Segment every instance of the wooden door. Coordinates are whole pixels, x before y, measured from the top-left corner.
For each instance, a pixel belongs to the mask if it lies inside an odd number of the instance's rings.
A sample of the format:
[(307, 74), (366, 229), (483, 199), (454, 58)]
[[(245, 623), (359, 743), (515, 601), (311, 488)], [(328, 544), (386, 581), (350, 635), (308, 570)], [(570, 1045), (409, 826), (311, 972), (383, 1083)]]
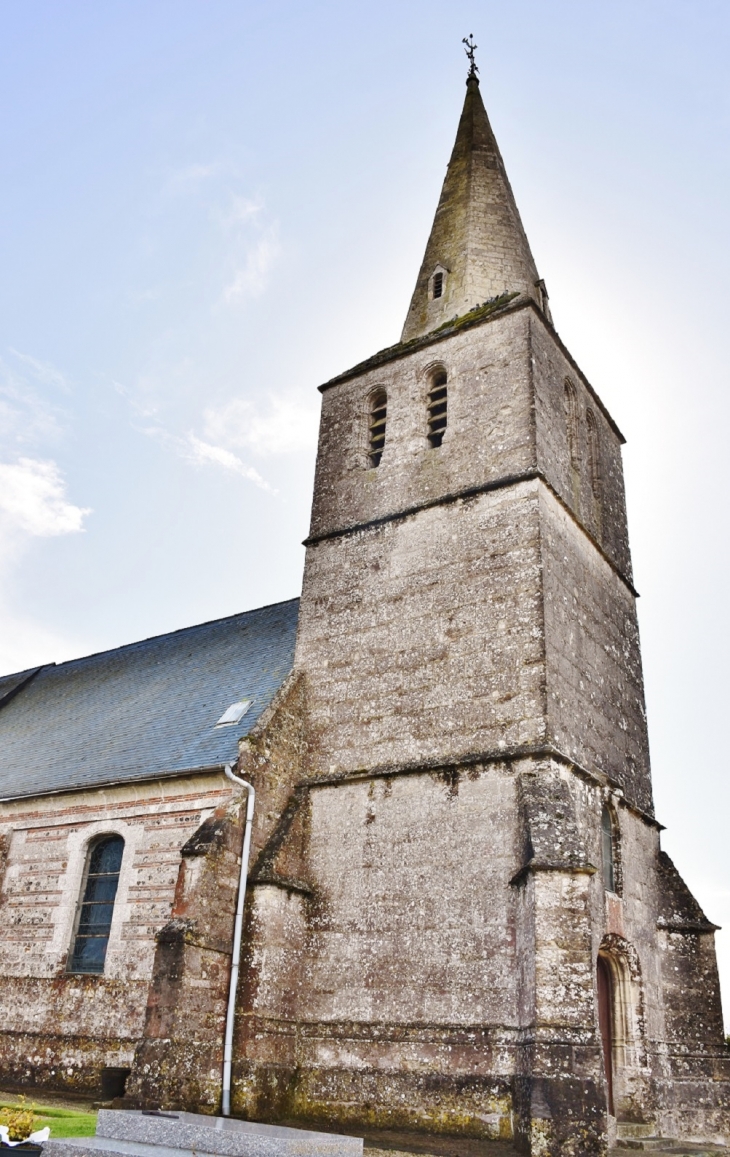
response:
[(608, 1109), (610, 1114), (614, 1116), (613, 1093), (613, 1025), (614, 1021), (613, 994), (613, 984), (610, 967), (604, 957), (599, 956), (597, 962), (597, 980), (599, 1023), (602, 1043), (604, 1065), (608, 1095)]

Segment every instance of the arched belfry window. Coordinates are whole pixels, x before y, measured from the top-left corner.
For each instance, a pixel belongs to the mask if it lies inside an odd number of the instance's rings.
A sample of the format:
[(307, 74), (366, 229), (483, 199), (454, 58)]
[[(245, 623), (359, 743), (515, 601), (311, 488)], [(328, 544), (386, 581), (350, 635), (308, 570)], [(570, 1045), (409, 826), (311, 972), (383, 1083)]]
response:
[(576, 389), (570, 379), (566, 379), (564, 385), (564, 399), (569, 450), (571, 465), (577, 469), (579, 464), (578, 437), (578, 402)]
[(378, 390), (372, 396), (370, 402), (368, 437), (368, 449), (370, 465), (376, 468), (380, 463), (385, 445), (387, 410), (387, 395), (385, 390)]
[(89, 848), (82, 887), (73, 949), (69, 966), (69, 972), (98, 974), (103, 973), (124, 848), (124, 840), (119, 835), (109, 835), (96, 840)]
[(612, 893), (619, 893), (619, 869), (617, 851), (617, 825), (610, 808), (604, 804), (601, 817), (601, 840), (602, 872), (604, 889)]
[(447, 425), (447, 373), (443, 370), (439, 370), (433, 375), (427, 401), (427, 437), (430, 447), (437, 447), (441, 446)]
[(600, 460), (597, 421), (593, 410), (589, 408), (586, 412), (586, 421), (590, 479), (593, 497), (600, 500), (601, 490)]
[(430, 297), (432, 301), (443, 297), (445, 293), (447, 271), (441, 266), (437, 266), (430, 278)]

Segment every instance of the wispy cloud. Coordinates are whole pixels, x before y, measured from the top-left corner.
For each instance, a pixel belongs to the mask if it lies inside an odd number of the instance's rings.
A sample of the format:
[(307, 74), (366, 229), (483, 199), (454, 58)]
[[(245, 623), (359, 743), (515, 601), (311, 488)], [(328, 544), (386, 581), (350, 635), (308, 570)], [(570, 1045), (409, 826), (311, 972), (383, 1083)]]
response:
[(271, 224), (264, 234), (248, 245), (242, 263), (236, 268), (232, 278), (225, 287), (223, 293), (223, 301), (227, 304), (233, 304), (247, 298), (259, 296), (267, 288), (270, 273), (280, 253), (280, 246), (277, 227)]
[(51, 400), (43, 392), (49, 385), (66, 393), (67, 381), (66, 376), (49, 364), (11, 351), (20, 365), (12, 365), (0, 357), (0, 450), (17, 452), (20, 447), (35, 449), (38, 445), (58, 442), (66, 424), (66, 419), (62, 408), (55, 399)]
[(187, 441), (191, 459), (195, 464), (202, 465), (212, 464), (241, 475), (261, 488), (270, 491), (271, 487), (254, 468), (247, 465), (236, 455), (223, 447), (201, 440), (195, 434), (189, 433)]
[(9, 352), (19, 361), (30, 370), (32, 375), (39, 383), (55, 387), (65, 392), (69, 391), (69, 382), (67, 376), (50, 363), (40, 360), (9, 347)]
[(227, 448), (199, 438), (192, 430), (184, 437), (173, 434), (161, 426), (140, 427), (142, 433), (153, 438), (188, 462), (197, 467), (214, 466), (243, 477), (265, 491), (276, 493), (260, 473)]
[(316, 444), (318, 417), (316, 399), (304, 399), (301, 395), (283, 396), (272, 395), (262, 410), (261, 405), (242, 399), (234, 399), (219, 408), (208, 408), (204, 414), (204, 433), (212, 442), (231, 448), (246, 448), (261, 456), (285, 454), (311, 448)]
[(15, 463), (0, 463), (0, 514), (7, 529), (38, 537), (48, 537), (83, 531), (83, 519), (92, 511), (88, 508), (79, 507), (68, 500), (63, 476), (55, 461), (34, 459), (22, 457)]
[(146, 419), (154, 417), (159, 411), (160, 406), (155, 398), (155, 390), (156, 384), (143, 377), (139, 377), (135, 389), (117, 381), (112, 382), (113, 389), (125, 399), (133, 411), (139, 416)]
[(221, 170), (221, 164), (217, 162), (201, 163), (197, 162), (184, 166), (169, 173), (165, 188), (168, 192), (180, 193), (197, 186), (211, 177), (219, 174)]
[(216, 209), (215, 216), (219, 224), (225, 228), (229, 229), (243, 223), (250, 223), (261, 215), (264, 209), (263, 200), (259, 197), (252, 198), (232, 193), (225, 207)]
[(11, 350), (0, 362), (0, 671), (16, 670), (53, 659), (68, 658), (84, 649), (79, 642), (47, 628), (19, 609), (14, 591), (15, 571), (33, 540), (79, 533), (90, 510), (75, 503), (69, 498), (63, 473), (55, 458), (55, 448), (62, 442), (70, 421), (69, 412), (59, 402), (58, 394), (70, 394), (71, 387), (68, 377), (53, 364), (17, 350)]

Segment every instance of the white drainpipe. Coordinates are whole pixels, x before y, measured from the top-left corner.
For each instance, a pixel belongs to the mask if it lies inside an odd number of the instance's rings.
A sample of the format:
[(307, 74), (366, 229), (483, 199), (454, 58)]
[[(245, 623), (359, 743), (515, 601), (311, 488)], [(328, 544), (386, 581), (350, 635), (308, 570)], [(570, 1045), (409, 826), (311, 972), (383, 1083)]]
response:
[(231, 781), (245, 789), (247, 793), (247, 809), (242, 851), (234, 935), (225, 1032), (222, 1092), (222, 1114), (226, 1117), (230, 1116), (231, 1102), (231, 1084), (232, 1050), (236, 1000), (240, 966), (241, 944), (249, 858), (255, 798), (255, 790), (251, 784), (233, 774), (230, 764), (226, 764), (224, 770), (226, 775)]

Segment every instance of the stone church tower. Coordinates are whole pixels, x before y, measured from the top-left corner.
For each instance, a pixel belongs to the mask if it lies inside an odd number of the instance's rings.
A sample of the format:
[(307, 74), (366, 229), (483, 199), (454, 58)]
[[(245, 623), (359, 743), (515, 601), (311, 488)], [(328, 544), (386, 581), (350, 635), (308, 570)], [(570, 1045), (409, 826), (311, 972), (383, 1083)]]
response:
[[(322, 412), (314, 500), (292, 668), (273, 683), (266, 615), (251, 647), (269, 696), (252, 726), (241, 731), (238, 772), (255, 783), (257, 802), (233, 1059), (233, 1112), (253, 1119), (319, 1122), (344, 1131), (395, 1129), (512, 1140), (535, 1157), (600, 1154), (618, 1138), (675, 1137), (721, 1141), (730, 1131), (730, 1078), (711, 925), (664, 852), (653, 808), (639, 641), (627, 530), (619, 429), (557, 334), (475, 77), (472, 73), (448, 171), (400, 343), (322, 386)], [(207, 768), (215, 809), (167, 864), (178, 873), (168, 922), (157, 931), (145, 1026), (131, 1064), (125, 1103), (217, 1111), (242, 808), (211, 755)], [(294, 618), (295, 605), (270, 612)]]

